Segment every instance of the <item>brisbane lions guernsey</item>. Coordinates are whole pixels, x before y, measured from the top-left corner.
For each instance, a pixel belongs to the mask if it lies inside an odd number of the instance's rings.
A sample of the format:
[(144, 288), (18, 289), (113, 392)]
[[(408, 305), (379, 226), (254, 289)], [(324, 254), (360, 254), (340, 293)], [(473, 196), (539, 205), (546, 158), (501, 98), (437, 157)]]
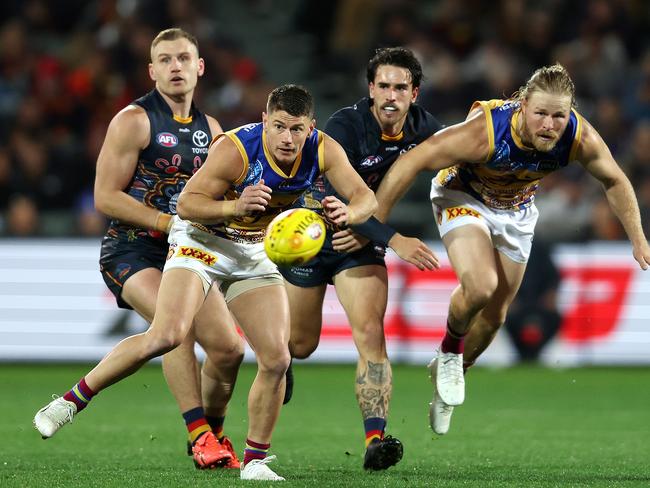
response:
[[(327, 122), (324, 131), (341, 145), (347, 154), (348, 160), (370, 189), (376, 191), (385, 174), (400, 155), (408, 151), (440, 129), (442, 125), (428, 112), (416, 104), (412, 104), (409, 110), (401, 133), (394, 137), (383, 135), (381, 129), (371, 110), (371, 99), (363, 98), (352, 106), (343, 108), (334, 113)], [(312, 189), (305, 195), (304, 206), (322, 212), (321, 201), (326, 195), (337, 195), (327, 179), (324, 177), (319, 179)]]
[[(201, 167), (207, 156), (209, 143), (212, 137), (207, 117), (192, 104), (189, 118), (176, 117), (156, 88), (146, 95), (134, 101), (132, 105), (137, 105), (145, 109), (150, 122), (150, 141), (148, 146), (140, 152), (134, 177), (125, 191), (132, 197), (146, 205), (168, 214), (176, 214), (176, 205), (178, 197), (189, 178)], [(108, 232), (108, 237), (148, 243), (167, 247), (167, 236), (159, 232), (135, 227), (117, 220), (112, 220)]]
[(503, 100), (475, 101), (470, 111), (479, 106), (483, 108), (487, 122), (489, 153), (485, 162), (481, 164), (462, 163), (440, 171), (433, 181), (432, 197), (436, 197), (436, 186), (465, 192), (492, 208), (504, 210), (517, 210), (531, 206), (541, 178), (554, 171), (564, 167), (575, 158), (582, 131), (582, 118), (575, 110), (571, 110), (569, 121), (565, 131), (553, 149), (548, 152), (541, 152), (525, 147), (515, 130), (520, 116), (519, 102)]
[(256, 184), (264, 178), (264, 184), (272, 189), (271, 200), (265, 210), (254, 215), (234, 218), (221, 224), (211, 225), (191, 224), (197, 228), (236, 242), (254, 243), (263, 241), (267, 226), (273, 218), (283, 211), (291, 208), (298, 198), (312, 185), (323, 169), (323, 134), (314, 129), (306, 141), (302, 151), (298, 155), (289, 172), (285, 173), (275, 161), (266, 144), (266, 138), (262, 123), (245, 125), (217, 136), (215, 141), (221, 137), (228, 137), (235, 143), (244, 161), (243, 171), (234, 184), (224, 195), (224, 200), (233, 200), (238, 198), (245, 187)]

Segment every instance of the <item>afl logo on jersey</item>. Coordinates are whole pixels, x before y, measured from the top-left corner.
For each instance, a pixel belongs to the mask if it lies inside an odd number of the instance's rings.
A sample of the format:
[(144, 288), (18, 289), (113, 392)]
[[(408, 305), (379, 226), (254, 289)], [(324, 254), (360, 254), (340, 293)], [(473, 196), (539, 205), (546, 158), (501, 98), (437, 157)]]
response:
[(175, 135), (168, 132), (164, 132), (162, 133), (158, 133), (156, 137), (156, 141), (161, 145), (168, 148), (177, 146), (178, 143), (178, 139)]
[(192, 138), (194, 145), (199, 147), (203, 147), (207, 145), (209, 141), (209, 137), (208, 136), (204, 131), (200, 130), (193, 132)]
[(364, 168), (375, 166), (379, 164), (383, 161), (383, 157), (376, 155), (370, 155), (372, 156), (368, 156), (363, 160), (359, 163), (359, 167)]

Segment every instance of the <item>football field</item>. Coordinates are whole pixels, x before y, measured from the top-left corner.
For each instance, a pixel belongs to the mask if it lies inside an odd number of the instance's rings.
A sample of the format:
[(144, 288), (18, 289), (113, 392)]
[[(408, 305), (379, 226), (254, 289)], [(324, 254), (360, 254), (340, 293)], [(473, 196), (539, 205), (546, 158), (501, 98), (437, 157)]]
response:
[[(354, 366), (294, 364), (296, 383), (293, 401), (283, 409), (270, 450), (279, 457), (271, 467), (288, 480), (281, 486), (392, 487), (408, 486), (481, 487), (498, 486), (615, 487), (650, 486), (650, 368), (602, 368), (551, 370), (533, 366), (494, 370), (475, 368), (468, 376), (466, 405), (456, 409), (449, 434), (439, 437), (432, 435), (427, 420), (430, 386), (425, 367), (394, 366), (394, 394), (387, 431), (404, 442), (404, 460), (385, 472), (363, 472), (363, 430), (353, 391)], [(1, 365), (0, 372), (1, 395), (0, 400), (0, 487), (156, 487), (167, 486), (190, 487), (263, 486), (275, 483), (240, 482), (238, 471), (197, 471), (185, 453), (186, 430), (158, 366), (152, 365), (98, 395), (90, 406), (52, 439), (43, 442), (31, 424), (35, 411), (49, 401), (51, 393), (62, 394), (88, 370), (85, 365)], [(225, 426), (238, 452), (242, 450), (246, 432), (246, 395), (255, 371), (251, 364), (243, 366)]]

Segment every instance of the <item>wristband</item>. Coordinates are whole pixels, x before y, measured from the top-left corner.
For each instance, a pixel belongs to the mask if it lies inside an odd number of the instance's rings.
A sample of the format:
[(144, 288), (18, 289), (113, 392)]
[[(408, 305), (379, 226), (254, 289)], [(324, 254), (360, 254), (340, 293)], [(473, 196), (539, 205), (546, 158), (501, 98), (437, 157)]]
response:
[(170, 226), (172, 222), (172, 216), (165, 213), (161, 212), (157, 215), (154, 227), (154, 229), (161, 232), (169, 233), (170, 229)]
[(374, 217), (370, 217), (367, 221), (361, 224), (351, 226), (354, 231), (365, 237), (373, 242), (388, 248), (388, 243), (397, 232), (395, 229), (381, 222)]

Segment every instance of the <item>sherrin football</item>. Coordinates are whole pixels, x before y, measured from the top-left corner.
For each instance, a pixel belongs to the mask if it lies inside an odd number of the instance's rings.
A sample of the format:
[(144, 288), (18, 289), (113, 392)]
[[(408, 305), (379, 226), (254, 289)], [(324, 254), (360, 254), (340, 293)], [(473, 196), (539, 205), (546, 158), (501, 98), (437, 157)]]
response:
[(264, 243), (264, 247), (267, 255), (274, 263), (280, 266), (291, 266), (304, 264), (316, 256), (323, 246), (325, 235), (325, 226), (321, 217), (313, 211), (303, 208), (286, 210), (275, 217), (267, 227)]

